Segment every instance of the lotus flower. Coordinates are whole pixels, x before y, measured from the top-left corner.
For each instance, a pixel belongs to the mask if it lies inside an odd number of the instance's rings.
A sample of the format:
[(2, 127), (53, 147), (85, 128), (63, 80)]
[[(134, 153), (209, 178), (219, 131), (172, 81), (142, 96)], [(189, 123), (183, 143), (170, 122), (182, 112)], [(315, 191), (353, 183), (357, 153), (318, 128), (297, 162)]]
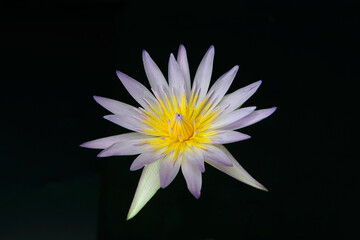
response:
[(151, 87), (151, 92), (142, 84), (124, 73), (117, 71), (117, 75), (124, 86), (141, 107), (134, 107), (125, 103), (102, 97), (94, 96), (95, 101), (112, 113), (104, 118), (132, 132), (103, 138), (87, 142), (80, 146), (88, 148), (103, 149), (97, 156), (102, 157), (132, 155), (138, 155), (129, 167), (131, 171), (143, 168), (139, 183), (127, 217), (128, 220), (136, 215), (160, 188), (165, 188), (174, 180), (180, 169), (186, 181), (188, 190), (195, 198), (199, 198), (202, 185), (202, 174), (205, 170), (205, 162), (210, 165), (242, 182), (259, 189), (267, 189), (247, 173), (223, 145), (248, 139), (249, 135), (236, 131), (255, 123), (269, 116), (275, 111), (276, 107), (258, 110), (254, 107), (247, 107), (241, 108), (244, 102), (252, 96), (260, 86), (261, 80), (226, 95), (229, 88), (238, 70), (238, 66), (234, 67), (217, 79), (213, 85), (209, 88), (213, 65), (214, 47), (210, 47), (203, 58), (196, 72), (193, 83), (191, 81), (186, 51), (184, 46), (180, 45), (176, 59), (171, 53), (168, 66), (168, 81), (146, 51), (142, 54), (145, 71)]

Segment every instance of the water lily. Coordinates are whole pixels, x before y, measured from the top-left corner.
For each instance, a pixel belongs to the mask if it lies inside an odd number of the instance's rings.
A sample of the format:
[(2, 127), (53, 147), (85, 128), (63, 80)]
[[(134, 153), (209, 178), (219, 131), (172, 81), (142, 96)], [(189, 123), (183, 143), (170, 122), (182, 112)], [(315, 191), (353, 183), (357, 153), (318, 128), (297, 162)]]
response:
[(104, 118), (133, 132), (103, 138), (87, 142), (80, 146), (88, 148), (103, 149), (97, 156), (101, 157), (131, 155), (138, 155), (130, 166), (131, 171), (143, 168), (141, 176), (128, 214), (127, 219), (134, 217), (160, 188), (165, 188), (174, 180), (180, 169), (186, 181), (188, 189), (195, 198), (199, 198), (202, 184), (202, 174), (205, 170), (204, 162), (242, 182), (259, 189), (266, 190), (266, 188), (247, 173), (223, 145), (248, 139), (249, 135), (236, 131), (255, 123), (271, 115), (277, 108), (272, 108), (257, 110), (253, 106), (240, 108), (246, 100), (252, 96), (260, 86), (261, 80), (226, 95), (229, 88), (238, 70), (238, 66), (234, 67), (217, 79), (213, 85), (209, 88), (213, 65), (214, 47), (210, 47), (203, 58), (196, 72), (193, 83), (191, 81), (186, 51), (184, 46), (180, 45), (176, 59), (171, 53), (168, 66), (168, 81), (146, 51), (142, 54), (145, 71), (151, 87), (151, 92), (142, 84), (124, 73), (117, 71), (117, 75), (126, 89), (141, 107), (134, 107), (125, 103), (94, 95), (95, 101), (112, 113)]

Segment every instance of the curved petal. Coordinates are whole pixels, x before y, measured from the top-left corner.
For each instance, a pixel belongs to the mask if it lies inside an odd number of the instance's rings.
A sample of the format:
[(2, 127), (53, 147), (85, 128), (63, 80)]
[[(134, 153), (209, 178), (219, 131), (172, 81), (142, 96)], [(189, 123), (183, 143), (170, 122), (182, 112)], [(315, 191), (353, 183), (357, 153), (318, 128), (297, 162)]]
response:
[(273, 113), (274, 113), (277, 108), (278, 107), (273, 107), (271, 108), (258, 110), (253, 112), (247, 116), (243, 118), (224, 127), (224, 129), (230, 130), (234, 130), (243, 128), (256, 123), (271, 115)]
[(245, 140), (251, 138), (249, 135), (245, 134), (235, 131), (223, 131), (211, 137), (212, 142), (215, 144), (226, 144), (240, 141)]
[(231, 167), (232, 165), (232, 163), (227, 155), (220, 149), (217, 146), (208, 144), (210, 145), (206, 145), (206, 151), (204, 151), (204, 157), (206, 162), (210, 162), (218, 165)]
[(185, 159), (184, 159), (181, 165), (181, 169), (187, 184), (188, 189), (197, 200), (200, 196), (202, 181), (201, 171), (195, 166), (193, 166), (190, 162)]
[(160, 188), (160, 180), (159, 171), (161, 160), (159, 160), (147, 165), (146, 165), (142, 172), (134, 197), (127, 216), (127, 220), (128, 220), (134, 217), (145, 205), (154, 195)]
[(133, 171), (137, 170), (145, 166), (146, 165), (151, 163), (161, 158), (162, 156), (162, 154), (158, 152), (154, 152), (153, 151), (149, 152), (145, 152), (141, 154), (135, 159), (130, 167), (130, 170)]
[(134, 99), (144, 108), (148, 111), (152, 112), (151, 108), (150, 108), (149, 104), (156, 107), (158, 105), (154, 104), (156, 100), (154, 96), (152, 94), (144, 85), (127, 75), (117, 70), (117, 72), (116, 70), (117, 75), (127, 90)]
[(168, 84), (163, 74), (159, 68), (150, 56), (147, 51), (143, 50), (143, 54), (142, 55), (143, 59), (143, 63), (146, 75), (149, 81), (151, 88), (155, 90), (156, 92), (160, 93), (162, 88), (167, 90), (168, 88)]
[(181, 163), (181, 159), (177, 159), (174, 163), (172, 154), (168, 154), (162, 161), (160, 167), (160, 182), (161, 188), (166, 188), (174, 179), (178, 173)]
[(188, 97), (189, 97), (191, 89), (191, 81), (189, 68), (187, 56), (185, 47), (181, 44), (180, 45), (178, 50), (177, 61), (182, 72), (184, 77), (187, 96)]
[(257, 107), (247, 107), (245, 108), (241, 108), (229, 113), (225, 114), (223, 113), (219, 116), (218, 116), (209, 129), (217, 129), (222, 128), (236, 121), (245, 117), (253, 112), (256, 108)]
[(234, 79), (239, 68), (239, 66), (234, 66), (232, 69), (227, 72), (217, 79), (215, 83), (212, 86), (208, 92), (212, 94), (210, 102), (212, 102), (214, 108), (219, 102), (220, 102), (228, 90), (232, 83)]
[(103, 149), (107, 148), (116, 143), (121, 142), (135, 140), (140, 140), (149, 138), (149, 136), (144, 134), (135, 132), (130, 132), (132, 133), (128, 133), (112, 136), (106, 137), (86, 142), (80, 145), (81, 147), (97, 149)]
[(136, 108), (128, 104), (115, 100), (108, 98), (97, 96), (93, 96), (96, 102), (109, 111), (115, 114), (122, 115), (139, 115), (139, 113), (133, 108)]
[(120, 126), (128, 129), (134, 131), (140, 131), (146, 129), (147, 125), (140, 121), (140, 120), (133, 116), (121, 115), (107, 115), (103, 117), (103, 118), (112, 122)]
[(181, 96), (182, 94), (186, 94), (185, 83), (184, 77), (182, 72), (178, 64), (175, 59), (174, 55), (172, 54), (171, 54), (169, 59), (168, 68), (168, 74), (169, 86), (170, 88), (174, 93), (176, 95), (177, 101), (181, 101)]
[(212, 73), (214, 54), (214, 46), (211, 46), (206, 53), (201, 62), (199, 66), (195, 75), (194, 82), (194, 84), (198, 90), (200, 88), (198, 102), (201, 102), (204, 98), (208, 90)]
[(143, 146), (142, 141), (125, 141), (127, 142), (122, 142), (116, 143), (107, 148), (100, 152), (97, 156), (100, 157), (119, 156), (134, 155), (142, 153), (148, 150), (147, 146)]
[(221, 171), (233, 177), (238, 180), (251, 186), (259, 189), (267, 191), (267, 189), (261, 184), (257, 181), (247, 172), (244, 169), (234, 158), (230, 153), (224, 146), (220, 145), (218, 145), (219, 149), (221, 149), (228, 157), (231, 161), (233, 166), (231, 167), (224, 166), (211, 162), (207, 162), (211, 165)]
[(189, 147), (187, 147), (184, 155), (188, 162), (194, 166), (195, 166), (202, 172), (206, 171), (205, 170), (204, 161), (204, 157), (201, 149), (194, 149), (194, 150)]
[(231, 93), (224, 96), (224, 97), (219, 104), (219, 107), (230, 105), (224, 112), (224, 113), (233, 111), (234, 110), (238, 108), (247, 100), (254, 94), (261, 84), (263, 82), (260, 80), (258, 81), (253, 83), (245, 87), (239, 89)]

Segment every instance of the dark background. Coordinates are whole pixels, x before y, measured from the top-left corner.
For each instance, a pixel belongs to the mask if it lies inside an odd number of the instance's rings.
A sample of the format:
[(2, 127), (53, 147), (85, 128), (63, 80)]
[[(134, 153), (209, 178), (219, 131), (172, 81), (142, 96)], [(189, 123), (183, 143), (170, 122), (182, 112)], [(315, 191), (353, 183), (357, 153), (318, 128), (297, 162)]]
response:
[[(357, 189), (352, 186), (356, 178), (352, 121), (358, 109), (356, 104), (359, 57), (356, 47), (359, 42), (359, 3), (355, 1), (259, 1), (177, 2), (89, 0), (23, 1), (0, 1), (0, 77), (1, 81), (0, 198), (0, 239), (216, 239), (309, 239), (333, 237), (348, 239), (355, 233), (356, 222), (350, 219), (355, 214), (353, 194)], [(263, 108), (278, 106), (276, 113), (262, 122), (242, 130), (253, 137), (247, 141), (227, 145), (230, 151), (251, 174), (268, 188), (269, 192), (260, 191), (243, 184), (208, 166), (203, 177), (202, 197), (197, 201), (188, 191), (181, 173), (167, 189), (159, 191), (135, 218), (127, 222), (125, 218), (131, 203), (141, 171), (132, 172), (128, 170), (134, 156), (96, 159), (97, 151), (79, 148), (81, 142), (126, 131), (101, 118), (108, 113), (93, 101), (92, 95), (106, 96), (136, 105), (117, 78), (114, 70), (119, 69), (148, 86), (141, 60), (141, 50), (146, 48), (166, 76), (169, 53), (176, 53), (180, 42), (187, 48), (192, 78), (205, 51), (213, 44), (216, 49), (213, 80), (237, 64), (240, 69), (230, 91), (262, 79), (263, 83), (259, 90), (245, 105)]]

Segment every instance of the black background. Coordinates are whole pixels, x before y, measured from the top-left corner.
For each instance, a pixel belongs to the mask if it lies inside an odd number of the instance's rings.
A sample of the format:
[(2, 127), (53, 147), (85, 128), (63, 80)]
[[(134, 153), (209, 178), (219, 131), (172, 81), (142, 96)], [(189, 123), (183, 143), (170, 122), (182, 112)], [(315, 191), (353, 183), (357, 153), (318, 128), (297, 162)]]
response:
[[(351, 125), (356, 112), (359, 55), (355, 48), (359, 41), (359, 3), (348, 1), (229, 1), (207, 2), (104, 1), (94, 0), (18, 1), (0, 2), (1, 115), (0, 170), (0, 239), (248, 239), (310, 239), (331, 237), (350, 238), (355, 231), (356, 222), (350, 219), (355, 214), (353, 194), (356, 190), (352, 185), (356, 180), (354, 129)], [(203, 55), (211, 44), (215, 46), (213, 81), (236, 64), (240, 69), (230, 91), (262, 79), (264, 84), (245, 105), (261, 108), (278, 106), (277, 111), (269, 118), (242, 131), (253, 137), (247, 141), (226, 145), (246, 170), (268, 188), (269, 192), (260, 191), (243, 184), (208, 166), (203, 177), (202, 197), (198, 200), (191, 197), (181, 173), (166, 190), (160, 190), (136, 217), (129, 221), (125, 220), (141, 171), (133, 172), (128, 171), (133, 156), (96, 159), (97, 151), (79, 148), (80, 143), (97, 138), (126, 132), (101, 118), (108, 113), (94, 102), (91, 96), (98, 95), (112, 98), (137, 105), (117, 78), (114, 70), (119, 69), (148, 86), (141, 60), (141, 49), (146, 49), (166, 75), (169, 53), (176, 53), (181, 42), (187, 49), (192, 78)]]

